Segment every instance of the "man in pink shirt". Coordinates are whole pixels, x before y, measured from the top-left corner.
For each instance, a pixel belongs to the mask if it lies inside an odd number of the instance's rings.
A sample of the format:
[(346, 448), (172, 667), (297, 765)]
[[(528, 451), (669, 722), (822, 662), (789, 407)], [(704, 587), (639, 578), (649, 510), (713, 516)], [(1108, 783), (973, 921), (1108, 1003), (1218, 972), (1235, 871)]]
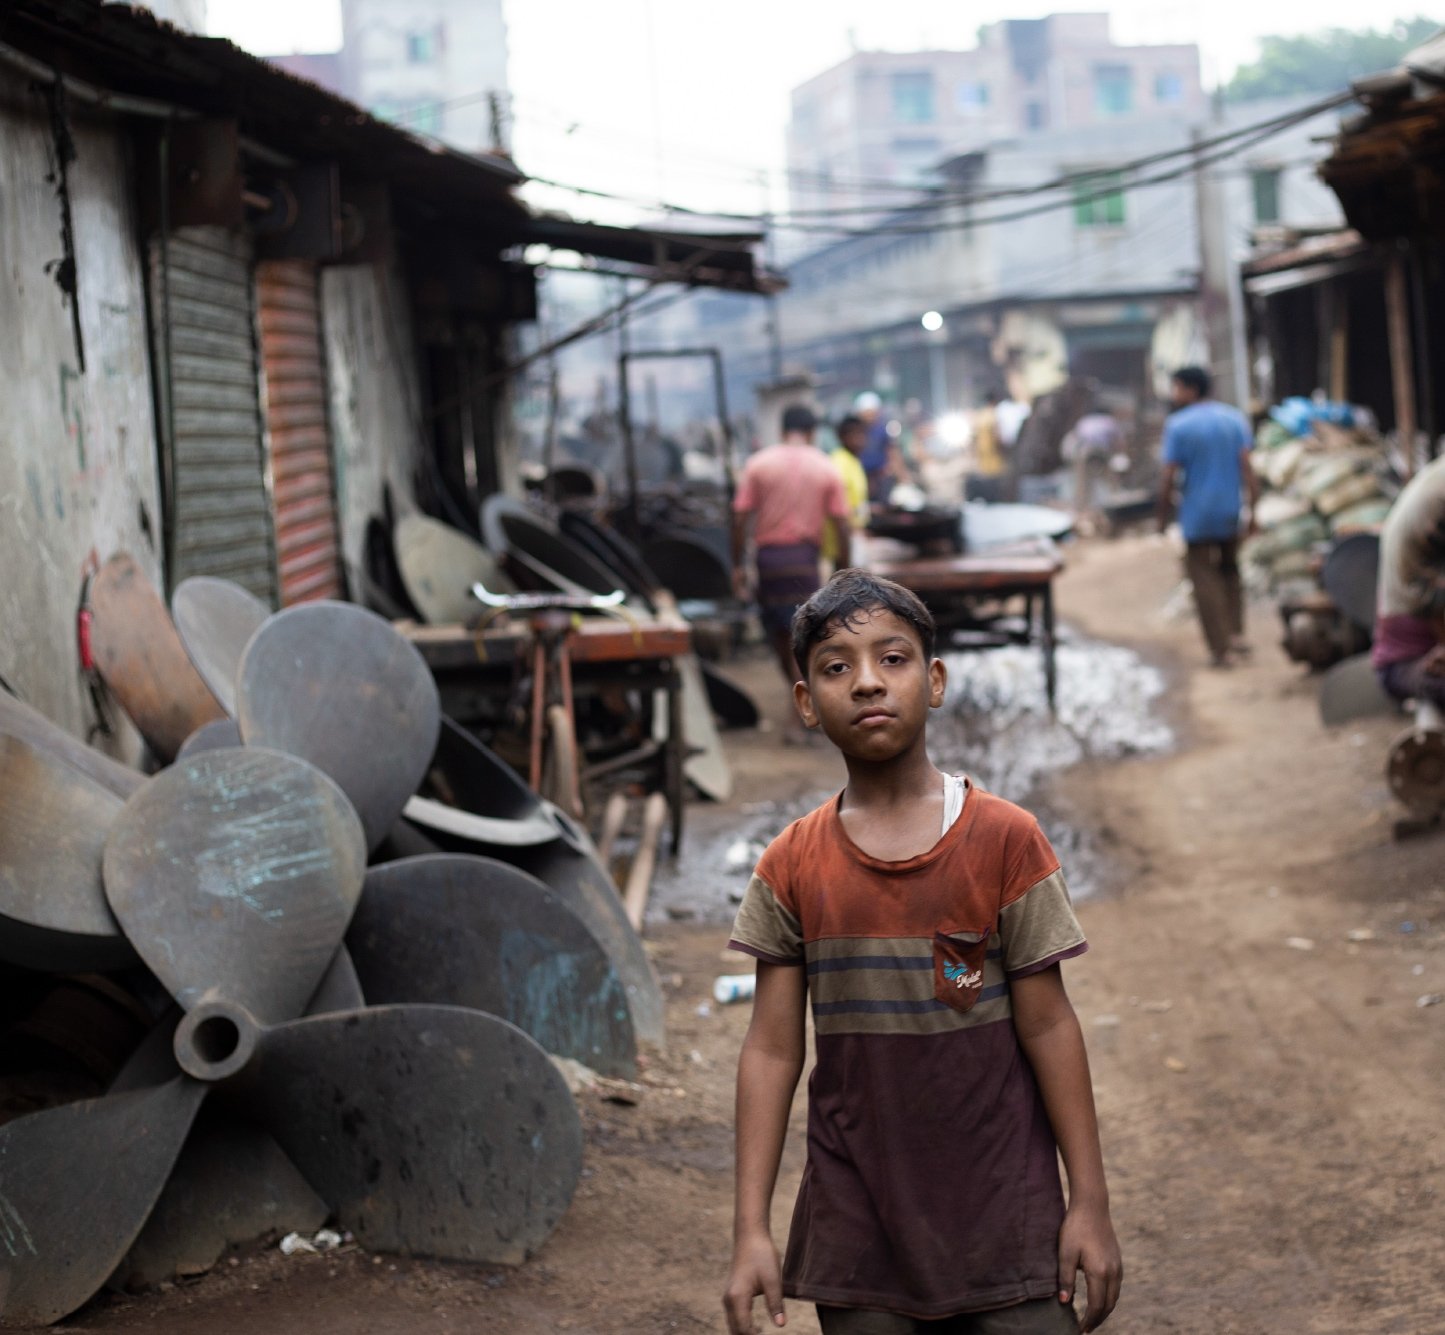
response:
[(812, 443), (817, 420), (810, 408), (795, 405), (786, 409), (782, 417), (783, 443), (763, 448), (748, 461), (733, 503), (732, 544), (735, 588), (740, 598), (748, 595), (746, 559), (750, 522), (755, 545), (756, 591), (762, 622), (789, 684), (800, 676), (792, 655), (790, 629), (794, 611), (821, 587), (820, 554), (826, 525), (832, 525), (838, 569), (851, 565), (851, 531), (848, 505), (842, 479), (830, 459)]

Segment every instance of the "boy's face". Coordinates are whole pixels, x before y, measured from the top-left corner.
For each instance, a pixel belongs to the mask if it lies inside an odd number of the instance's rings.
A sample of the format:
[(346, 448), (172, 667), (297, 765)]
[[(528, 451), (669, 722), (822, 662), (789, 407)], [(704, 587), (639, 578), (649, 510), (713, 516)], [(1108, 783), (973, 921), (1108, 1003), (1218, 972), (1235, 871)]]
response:
[(840, 442), (844, 448), (854, 455), (860, 455), (866, 446), (867, 428), (861, 424), (845, 429), (840, 435)]
[(917, 631), (905, 621), (880, 607), (848, 624), (833, 624), (830, 635), (810, 649), (806, 678), (794, 686), (796, 705), (806, 726), (820, 728), (846, 756), (875, 762), (890, 760), (914, 745), (926, 726), (928, 711), (942, 705), (947, 678), (942, 661), (926, 659)]

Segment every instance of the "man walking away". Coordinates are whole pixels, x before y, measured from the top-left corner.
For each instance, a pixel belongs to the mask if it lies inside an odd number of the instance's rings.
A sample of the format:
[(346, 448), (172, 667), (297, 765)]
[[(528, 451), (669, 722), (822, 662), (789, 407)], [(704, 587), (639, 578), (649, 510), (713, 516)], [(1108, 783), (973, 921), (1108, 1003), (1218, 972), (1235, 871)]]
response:
[(1175, 410), (1165, 428), (1158, 514), (1160, 532), (1167, 528), (1178, 486), (1178, 518), (1186, 546), (1185, 565), (1213, 666), (1228, 667), (1232, 656), (1249, 653), (1244, 637), (1243, 593), (1238, 564), (1242, 501), (1245, 509), (1244, 532), (1253, 532), (1258, 486), (1249, 457), (1252, 441), (1248, 420), (1237, 409), (1213, 400), (1210, 373), (1196, 365), (1177, 370), (1171, 380), (1171, 400)]
[(732, 544), (735, 588), (740, 597), (746, 597), (748, 584), (746, 561), (750, 522), (756, 549), (756, 594), (762, 621), (787, 682), (794, 683), (800, 675), (792, 654), (790, 628), (794, 611), (821, 587), (820, 555), (825, 533), (830, 527), (838, 569), (851, 565), (850, 513), (842, 478), (831, 460), (812, 443), (817, 419), (808, 407), (796, 405), (786, 409), (782, 417), (783, 443), (763, 448), (748, 461), (733, 502)]

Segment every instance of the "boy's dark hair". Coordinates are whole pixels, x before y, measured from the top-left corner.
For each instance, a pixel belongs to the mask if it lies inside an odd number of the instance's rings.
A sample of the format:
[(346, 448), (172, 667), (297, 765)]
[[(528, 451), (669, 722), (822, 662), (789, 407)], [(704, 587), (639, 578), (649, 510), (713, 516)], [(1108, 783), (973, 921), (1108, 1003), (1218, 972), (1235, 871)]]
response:
[(793, 405), (786, 408), (782, 416), (781, 427), (784, 435), (791, 433), (812, 433), (815, 429), (818, 422), (812, 409), (804, 405)]
[(1178, 369), (1171, 375), (1174, 381), (1193, 391), (1201, 399), (1209, 396), (1212, 389), (1212, 379), (1209, 372), (1201, 366), (1189, 365)]
[(791, 627), (793, 655), (803, 676), (807, 676), (809, 655), (813, 646), (829, 638), (839, 629), (867, 619), (874, 611), (883, 610), (891, 613), (912, 627), (920, 639), (925, 657), (931, 659), (934, 653), (936, 627), (932, 615), (915, 594), (897, 583), (860, 569), (852, 568), (839, 571), (795, 613)]
[(862, 429), (866, 430), (867, 425), (859, 415), (849, 414), (839, 420), (835, 428), (835, 432), (840, 438), (847, 432), (851, 430)]

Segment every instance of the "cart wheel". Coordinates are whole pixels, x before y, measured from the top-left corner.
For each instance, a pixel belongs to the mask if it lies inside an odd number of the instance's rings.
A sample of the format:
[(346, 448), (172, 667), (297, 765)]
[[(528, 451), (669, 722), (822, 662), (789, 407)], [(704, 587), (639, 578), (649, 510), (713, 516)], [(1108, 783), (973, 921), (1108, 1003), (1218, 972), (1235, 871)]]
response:
[(562, 705), (552, 705), (546, 710), (547, 738), (541, 794), (578, 821), (586, 821), (580, 785), (578, 749), (573, 722)]

